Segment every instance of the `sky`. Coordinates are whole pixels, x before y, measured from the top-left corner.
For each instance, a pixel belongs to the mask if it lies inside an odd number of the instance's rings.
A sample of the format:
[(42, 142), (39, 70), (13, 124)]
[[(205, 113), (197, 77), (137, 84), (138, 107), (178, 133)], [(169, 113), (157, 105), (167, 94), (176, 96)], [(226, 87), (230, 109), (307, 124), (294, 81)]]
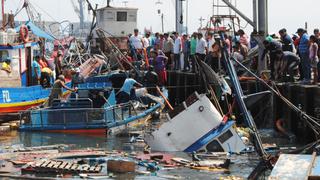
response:
[[(298, 27), (305, 27), (305, 22), (308, 22), (308, 32), (312, 33), (314, 28), (320, 27), (319, 13), (320, 1), (318, 0), (303, 0), (303, 4), (301, 4), (301, 0), (268, 0), (269, 11), (269, 33), (273, 32), (276, 33), (282, 28), (286, 28), (290, 34), (295, 33)], [(164, 27), (165, 31), (173, 31), (175, 26), (174, 0), (160, 0), (162, 4), (156, 4), (157, 0), (113, 0), (111, 5), (116, 7), (121, 6), (134, 7), (139, 8), (138, 13), (138, 28), (141, 29), (152, 27), (153, 32), (161, 31), (161, 18), (157, 11), (160, 8), (164, 16)], [(77, 0), (29, 0), (36, 11), (41, 14), (41, 18), (44, 20), (60, 22), (66, 20), (73, 22), (79, 21), (78, 17), (73, 8), (71, 1), (77, 2)], [(200, 16), (204, 19), (203, 25), (213, 13), (213, 0), (188, 0), (188, 8), (185, 5), (185, 10), (188, 9), (188, 18), (187, 24), (190, 32), (196, 31), (200, 26)], [(233, 2), (237, 1), (237, 8), (250, 18), (252, 18), (252, 0), (230, 0)], [(23, 0), (5, 0), (5, 12), (15, 12), (23, 5)], [(106, 6), (107, 0), (88, 0), (93, 4), (98, 4), (99, 8)], [(242, 19), (239, 25), (249, 33), (253, 29)], [(25, 20), (28, 18), (24, 10), (15, 18), (18, 20)], [(220, 13), (228, 14), (228, 10), (220, 10)], [(86, 12), (87, 19), (91, 21), (91, 16)]]

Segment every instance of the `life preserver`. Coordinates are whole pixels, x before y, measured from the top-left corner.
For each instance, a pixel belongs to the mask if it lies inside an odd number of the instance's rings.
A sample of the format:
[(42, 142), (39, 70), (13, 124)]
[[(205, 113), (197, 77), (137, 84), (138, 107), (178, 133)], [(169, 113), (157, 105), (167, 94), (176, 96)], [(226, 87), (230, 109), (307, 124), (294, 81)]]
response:
[(25, 43), (27, 43), (29, 41), (29, 37), (28, 30), (27, 26), (23, 25), (20, 27), (20, 39)]

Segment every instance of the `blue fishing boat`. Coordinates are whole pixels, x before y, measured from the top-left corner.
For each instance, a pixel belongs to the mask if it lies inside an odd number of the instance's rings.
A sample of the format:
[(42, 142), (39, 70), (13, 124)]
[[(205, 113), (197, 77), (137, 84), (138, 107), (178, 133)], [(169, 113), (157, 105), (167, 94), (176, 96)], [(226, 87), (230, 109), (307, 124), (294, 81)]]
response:
[[(147, 94), (138, 97), (138, 101), (131, 101), (121, 104), (116, 104), (115, 93), (113, 89), (111, 88), (109, 83), (105, 83), (100, 81), (101, 82), (91, 82), (80, 84), (77, 94), (71, 94), (70, 98), (64, 101), (60, 100), (54, 100), (51, 107), (29, 110), (21, 112), (21, 122), (20, 131), (41, 131), (54, 132), (77, 133), (90, 133), (97, 134), (106, 133), (106, 130), (125, 125), (132, 122), (139, 120), (146, 117), (161, 108), (163, 103), (163, 99)], [(144, 109), (140, 109), (138, 104), (141, 104)]]
[(11, 60), (10, 67), (10, 71), (0, 70), (0, 114), (17, 113), (18, 111), (27, 109), (31, 107), (36, 106), (44, 102), (51, 91), (43, 88), (39, 85), (33, 85), (31, 80), (32, 78), (32, 67), (33, 55), (40, 53), (39, 37), (51, 40), (54, 40), (54, 38), (40, 29), (31, 22), (28, 22), (24, 25), (20, 26), (15, 29), (10, 29), (0, 32), (0, 65), (2, 68), (7, 58)]

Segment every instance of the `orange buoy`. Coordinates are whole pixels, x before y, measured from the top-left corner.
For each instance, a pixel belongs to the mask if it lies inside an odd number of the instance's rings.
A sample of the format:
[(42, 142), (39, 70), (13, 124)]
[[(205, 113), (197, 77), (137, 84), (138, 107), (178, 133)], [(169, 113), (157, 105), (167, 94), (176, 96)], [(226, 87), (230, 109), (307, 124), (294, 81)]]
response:
[(24, 25), (23, 24), (20, 28), (20, 39), (25, 43), (27, 43), (29, 40), (28, 27)]

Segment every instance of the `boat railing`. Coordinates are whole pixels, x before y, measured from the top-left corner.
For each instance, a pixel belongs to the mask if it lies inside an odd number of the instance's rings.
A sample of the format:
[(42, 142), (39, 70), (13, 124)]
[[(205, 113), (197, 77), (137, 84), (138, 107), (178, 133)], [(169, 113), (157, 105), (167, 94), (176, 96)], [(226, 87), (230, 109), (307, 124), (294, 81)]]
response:
[(131, 102), (122, 104), (101, 108), (66, 108), (54, 109), (48, 108), (29, 110), (20, 112), (20, 117), (21, 129), (31, 129), (38, 130), (53, 129), (87, 128), (108, 127), (108, 124), (112, 124), (122, 122), (131, 117), (137, 115)]

